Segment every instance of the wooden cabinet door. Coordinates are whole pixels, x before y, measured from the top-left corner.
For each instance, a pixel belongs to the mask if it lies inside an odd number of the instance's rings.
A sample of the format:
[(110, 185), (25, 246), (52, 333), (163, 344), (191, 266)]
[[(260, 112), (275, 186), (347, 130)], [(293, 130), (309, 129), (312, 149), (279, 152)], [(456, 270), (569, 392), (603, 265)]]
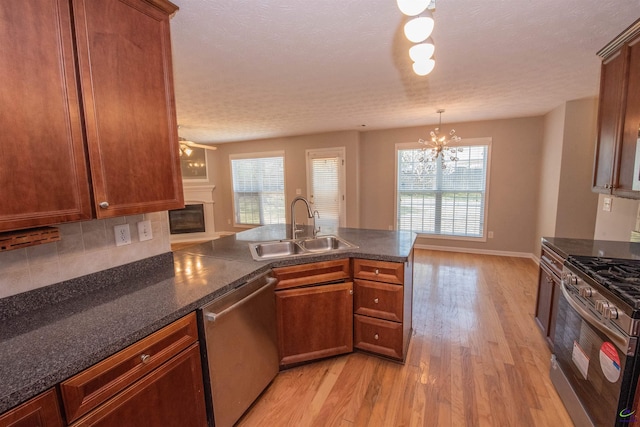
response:
[(554, 284), (553, 275), (550, 271), (541, 264), (539, 272), (539, 280), (535, 314), (535, 318), (545, 337), (548, 336), (551, 311), (551, 306), (553, 294), (553, 288)]
[(626, 89), (626, 102), (624, 112), (624, 122), (622, 130), (622, 141), (620, 159), (620, 167), (617, 186), (614, 190), (614, 194), (636, 198), (640, 197), (638, 190), (633, 190), (633, 181), (639, 177), (635, 175), (636, 152), (638, 141), (640, 138), (640, 37), (623, 48), (623, 55), (627, 57), (628, 69), (627, 74), (628, 78)]
[(0, 416), (0, 427), (61, 427), (64, 425), (60, 414), (59, 405), (55, 391), (51, 389)]
[(0, 127), (2, 131), (2, 145), (0, 156), (0, 231), (12, 230), (91, 218), (90, 191), (82, 131), (69, 4), (64, 0), (0, 1), (0, 82), (0, 99), (3, 106), (0, 115)]
[(159, 427), (206, 427), (207, 423), (203, 391), (203, 381), (200, 358), (199, 344), (196, 343), (143, 378), (72, 425), (76, 427), (82, 426), (109, 427), (136, 426)]
[(619, 157), (618, 149), (621, 136), (622, 106), (625, 69), (625, 55), (619, 52), (602, 64), (601, 73), (600, 92), (598, 114), (598, 136), (593, 178), (593, 190), (598, 192), (611, 193), (611, 187), (617, 184), (615, 177), (618, 172), (617, 164)]
[(280, 365), (285, 366), (330, 356), (351, 352), (353, 348), (353, 282), (341, 283), (289, 289), (276, 291), (276, 306)]
[(177, 127), (173, 86), (169, 16), (178, 8), (164, 0), (145, 1), (141, 0), (102, 0), (98, 1), (72, 0), (77, 44), (77, 51), (85, 117), (85, 122), (96, 213), (98, 218), (102, 218), (179, 208), (183, 207), (182, 184), (179, 161)]

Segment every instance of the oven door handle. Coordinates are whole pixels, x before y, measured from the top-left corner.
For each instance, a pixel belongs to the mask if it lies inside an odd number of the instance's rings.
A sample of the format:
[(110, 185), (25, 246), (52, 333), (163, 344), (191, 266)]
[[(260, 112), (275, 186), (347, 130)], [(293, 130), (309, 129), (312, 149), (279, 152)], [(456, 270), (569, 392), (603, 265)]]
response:
[(629, 339), (623, 335), (616, 331), (599, 322), (597, 318), (587, 310), (574, 301), (572, 296), (566, 288), (564, 282), (561, 282), (560, 287), (565, 298), (571, 307), (589, 324), (603, 333), (625, 354), (629, 354)]

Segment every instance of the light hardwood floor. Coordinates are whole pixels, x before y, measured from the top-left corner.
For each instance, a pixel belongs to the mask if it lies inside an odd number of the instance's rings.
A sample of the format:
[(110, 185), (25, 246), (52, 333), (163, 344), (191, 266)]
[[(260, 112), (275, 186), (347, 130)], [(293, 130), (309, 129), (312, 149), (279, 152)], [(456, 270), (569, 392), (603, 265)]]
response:
[(550, 352), (534, 320), (538, 268), (533, 261), (525, 259), (421, 250), (416, 250), (414, 273), (414, 331), (406, 363), (402, 365), (360, 352), (316, 362), (281, 372), (258, 400), (239, 422), (238, 426), (491, 426), (572, 426), (570, 419), (548, 377)]

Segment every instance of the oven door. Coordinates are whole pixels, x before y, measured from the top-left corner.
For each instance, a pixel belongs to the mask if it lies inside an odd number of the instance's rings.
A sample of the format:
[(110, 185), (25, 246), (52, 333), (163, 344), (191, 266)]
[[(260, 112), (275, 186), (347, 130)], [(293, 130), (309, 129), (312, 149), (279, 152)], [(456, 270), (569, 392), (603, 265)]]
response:
[(559, 302), (554, 341), (554, 357), (551, 370), (552, 381), (576, 425), (592, 425), (601, 426), (627, 425), (634, 416), (631, 410), (634, 379), (635, 339), (631, 339), (620, 331), (611, 329), (600, 321), (600, 314), (594, 311), (578, 296), (576, 288), (568, 288), (563, 282)]

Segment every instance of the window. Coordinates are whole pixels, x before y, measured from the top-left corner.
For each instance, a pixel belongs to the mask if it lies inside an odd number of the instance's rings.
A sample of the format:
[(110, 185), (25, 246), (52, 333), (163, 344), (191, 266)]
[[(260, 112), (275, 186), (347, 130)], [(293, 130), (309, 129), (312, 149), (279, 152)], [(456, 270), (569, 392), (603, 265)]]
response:
[(324, 232), (337, 232), (338, 227), (344, 226), (345, 215), (344, 190), (344, 167), (345, 150), (343, 146), (339, 148), (307, 150), (307, 193), (314, 210), (318, 210), (320, 216), (315, 223)]
[(402, 230), (410, 230), (423, 234), (436, 235), (440, 237), (477, 238), (485, 239), (485, 226), (487, 186), (491, 138), (466, 139), (460, 147), (463, 151), (456, 153), (459, 159), (456, 163), (449, 162), (450, 166), (443, 170), (440, 157), (433, 163), (420, 161), (425, 156), (417, 144), (398, 144), (396, 148), (397, 160), (397, 188), (396, 207), (397, 229)]
[(234, 211), (234, 225), (251, 225), (282, 224), (286, 223), (285, 214), (284, 167), (284, 155), (281, 151), (274, 153), (262, 153), (247, 155), (230, 155), (232, 176)]

